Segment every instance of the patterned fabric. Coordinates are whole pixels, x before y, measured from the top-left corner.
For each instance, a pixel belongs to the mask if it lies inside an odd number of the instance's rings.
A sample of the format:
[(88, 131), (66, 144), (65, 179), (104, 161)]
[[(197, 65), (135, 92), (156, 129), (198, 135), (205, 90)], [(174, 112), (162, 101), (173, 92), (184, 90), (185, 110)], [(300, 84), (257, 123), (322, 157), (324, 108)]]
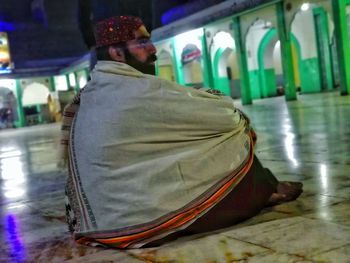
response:
[(75, 238), (79, 243), (85, 244), (98, 243), (117, 248), (136, 248), (187, 227), (211, 209), (238, 185), (252, 165), (253, 159), (254, 145), (248, 119), (235, 108), (230, 99), (175, 84), (149, 75), (145, 75), (122, 63), (107, 61), (99, 61), (91, 75), (91, 80), (81, 95), (80, 105), (78, 99), (67, 107), (66, 111), (63, 131), (68, 131), (61, 143), (69, 145), (69, 174), (67, 182), (67, 189), (69, 222)]
[(70, 133), (71, 128), (74, 117), (79, 108), (80, 103), (80, 99), (81, 93), (84, 89), (83, 87), (76, 95), (71, 102), (64, 108), (62, 121), (61, 130), (60, 151), (60, 157), (63, 165), (67, 165), (68, 155), (68, 149)]
[[(72, 164), (69, 160), (69, 154), (68, 150), (72, 127), (74, 118), (79, 109), (80, 104), (81, 94), (85, 89), (85, 87), (79, 91), (73, 99), (64, 109), (61, 130), (61, 155), (62, 163), (68, 166), (68, 174), (65, 192), (66, 221), (67, 221), (69, 232), (74, 234), (81, 224), (81, 217), (80, 208), (76, 198), (77, 194), (74, 185), (74, 179), (76, 176), (72, 168)], [(172, 221), (175, 219), (171, 219), (161, 225), (149, 230), (138, 233), (137, 235), (133, 234), (132, 237), (124, 236), (113, 238), (96, 238), (82, 237), (77, 239), (78, 243), (89, 245), (95, 245), (96, 241), (106, 246), (110, 246), (124, 248), (134, 245), (136, 245), (141, 239), (143, 244), (153, 241), (154, 236), (152, 235), (152, 231), (158, 233), (157, 237), (159, 237), (159, 233), (165, 233), (177, 228), (182, 225), (182, 229), (191, 221), (187, 218), (196, 218), (209, 207), (211, 207), (210, 203), (215, 203), (220, 195), (215, 194), (200, 206), (201, 208), (197, 207), (188, 212), (179, 215), (175, 225)], [(225, 184), (219, 192), (227, 192), (227, 189), (232, 186), (233, 180)], [(252, 158), (250, 160), (245, 167), (239, 172), (243, 175), (246, 170), (248, 170), (251, 164)], [(241, 112), (242, 115), (249, 124), (249, 118)], [(234, 175), (235, 180), (239, 179), (241, 176)], [(214, 94), (209, 89), (208, 94)]]
[(73, 185), (73, 178), (70, 167), (69, 163), (69, 159), (68, 148), (71, 128), (74, 117), (79, 108), (80, 102), (80, 97), (81, 93), (84, 89), (83, 87), (76, 95), (73, 99), (72, 102), (67, 105), (64, 110), (61, 128), (60, 155), (61, 160), (60, 163), (62, 167), (68, 166), (68, 173), (65, 192), (66, 221), (67, 221), (69, 232), (74, 233), (79, 223), (78, 219), (80, 218), (78, 204), (74, 201), (75, 191)]
[(143, 23), (140, 18), (131, 16), (118, 16), (112, 17), (104, 20), (96, 24), (95, 29), (96, 47), (101, 47), (119, 43), (124, 42), (135, 39), (134, 32), (141, 27)]
[(146, 244), (163, 237), (186, 228), (199, 218), (206, 213), (232, 191), (244, 177), (247, 173), (252, 165), (254, 156), (253, 155), (253, 150), (251, 149), (249, 157), (245, 165), (238, 170), (229, 175), (224, 181), (219, 183), (220, 187), (216, 188), (211, 195), (205, 195), (201, 201), (202, 202), (195, 202), (178, 211), (174, 211), (171, 216), (167, 216), (166, 220), (160, 219), (153, 223), (138, 229), (133, 229), (129, 232), (121, 231), (122, 232), (113, 231), (106, 233), (99, 233), (84, 235), (85, 236), (76, 235), (76, 239), (78, 243), (87, 245), (92, 244), (99, 243), (107, 247), (122, 248), (140, 248)]

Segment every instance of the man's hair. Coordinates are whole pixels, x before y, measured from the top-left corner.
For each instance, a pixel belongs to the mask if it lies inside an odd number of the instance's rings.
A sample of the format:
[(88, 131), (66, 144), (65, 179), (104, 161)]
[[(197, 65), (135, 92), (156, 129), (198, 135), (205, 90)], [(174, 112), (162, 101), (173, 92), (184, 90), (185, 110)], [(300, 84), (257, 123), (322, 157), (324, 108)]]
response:
[(96, 56), (97, 60), (101, 60), (114, 61), (111, 57), (109, 53), (109, 47), (118, 48), (120, 48), (124, 50), (126, 49), (126, 43), (124, 42), (122, 42), (120, 43), (108, 46), (98, 47), (96, 49)]

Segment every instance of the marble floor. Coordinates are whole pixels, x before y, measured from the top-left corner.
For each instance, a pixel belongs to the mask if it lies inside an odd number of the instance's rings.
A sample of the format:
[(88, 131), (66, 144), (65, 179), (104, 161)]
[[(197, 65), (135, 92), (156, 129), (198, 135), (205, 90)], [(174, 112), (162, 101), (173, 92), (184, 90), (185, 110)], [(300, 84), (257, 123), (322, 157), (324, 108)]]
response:
[(298, 200), (263, 210), (259, 215), (238, 225), (215, 232), (183, 238), (158, 248), (130, 250), (126, 251), (88, 247), (76, 245), (70, 238), (64, 220), (64, 193), (65, 173), (57, 167), (58, 157), (59, 125), (46, 125), (13, 130), (0, 130), (0, 232), (0, 262), (169, 262), (193, 263), (226, 262), (333, 262), (337, 263), (350, 262), (350, 96), (340, 97), (337, 92), (312, 95), (299, 95), (298, 100), (286, 103), (283, 97), (254, 101), (254, 105), (241, 107), (249, 115), (258, 134), (257, 154), (264, 165), (268, 167), (282, 180), (295, 180), (304, 182), (304, 192)]

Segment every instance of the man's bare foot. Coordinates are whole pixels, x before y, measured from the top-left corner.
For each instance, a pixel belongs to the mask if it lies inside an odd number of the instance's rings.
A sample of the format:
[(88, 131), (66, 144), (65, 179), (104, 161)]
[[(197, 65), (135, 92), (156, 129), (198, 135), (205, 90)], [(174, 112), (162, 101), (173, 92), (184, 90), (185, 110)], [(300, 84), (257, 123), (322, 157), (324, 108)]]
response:
[(283, 181), (278, 183), (277, 188), (277, 192), (272, 194), (269, 200), (268, 201), (267, 206), (272, 206), (286, 202), (288, 202), (294, 200), (303, 192), (302, 188), (303, 184), (299, 182), (289, 182)]

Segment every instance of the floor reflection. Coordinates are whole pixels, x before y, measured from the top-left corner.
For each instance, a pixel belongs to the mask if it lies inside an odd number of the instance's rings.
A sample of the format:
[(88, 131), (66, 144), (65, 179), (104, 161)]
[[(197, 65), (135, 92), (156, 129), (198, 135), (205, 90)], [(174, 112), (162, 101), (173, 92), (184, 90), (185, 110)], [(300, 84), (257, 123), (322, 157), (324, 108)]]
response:
[(9, 248), (9, 258), (11, 258), (13, 263), (14, 262), (25, 262), (26, 258), (26, 252), (24, 244), (21, 238), (22, 236), (20, 232), (20, 228), (19, 221), (16, 217), (16, 216), (12, 214), (9, 214), (4, 217), (5, 223), (5, 227), (4, 232), (5, 230), (6, 241)]
[(16, 214), (11, 213), (11, 210), (21, 208), (22, 204), (15, 202), (26, 197), (27, 189), (27, 175), (24, 169), (24, 164), (22, 160), (23, 152), (19, 149), (15, 147), (4, 147), (0, 149), (0, 171), (1, 185), (0, 185), (4, 203), (2, 206), (3, 224), (3, 236), (6, 237), (6, 242), (8, 249), (8, 256), (11, 260), (11, 262), (26, 262), (26, 257), (25, 246), (22, 240), (20, 221)]
[(299, 164), (295, 156), (294, 140), (296, 136), (295, 135), (293, 132), (292, 127), (290, 123), (290, 119), (289, 118), (285, 118), (283, 122), (282, 129), (283, 127), (283, 132), (285, 135), (286, 136), (284, 140), (285, 150), (288, 158), (292, 163), (295, 167), (298, 167), (298, 163)]
[(328, 174), (328, 170), (327, 165), (324, 164), (320, 164), (320, 177), (321, 185), (324, 191), (328, 191), (328, 181), (329, 179)]
[[(7, 199), (13, 199), (23, 197), (26, 193), (26, 182), (27, 178), (23, 170), (24, 169), (24, 165), (22, 161), (20, 156), (22, 152), (18, 151), (8, 152), (11, 157), (8, 157), (0, 159), (0, 168), (1, 178), (3, 182), (1, 187), (3, 195)], [(13, 153), (17, 153), (16, 155)]]
[[(68, 232), (65, 222), (64, 193), (65, 173), (57, 168), (60, 125), (46, 125), (0, 132), (0, 262), (128, 262), (168, 262), (178, 262), (182, 250), (181, 262), (206, 262), (228, 262), (227, 255), (235, 255), (238, 262), (348, 262), (350, 257), (349, 245), (350, 241), (350, 186), (349, 182), (350, 160), (349, 118), (350, 96), (342, 97), (335, 93), (298, 96), (298, 101), (285, 103), (284, 98), (274, 98), (255, 101), (253, 105), (241, 106), (251, 119), (258, 136), (258, 147), (257, 154), (263, 164), (271, 169), (280, 180), (303, 180), (305, 191), (298, 200), (265, 210), (255, 217), (237, 226), (223, 230), (222, 234), (211, 234), (206, 238), (179, 240), (174, 244), (150, 250), (149, 254), (145, 255), (145, 250), (135, 251), (133, 257), (121, 251), (87, 247), (83, 247), (73, 242)], [(147, 255), (152, 257), (153, 261), (148, 260)], [(227, 240), (222, 236), (231, 237)], [(327, 256), (330, 251), (331, 257)]]
[[(329, 188), (329, 183), (328, 170), (327, 165), (323, 164), (320, 164), (320, 172), (319, 170), (320, 176), (320, 185), (324, 192), (328, 192)], [(325, 195), (320, 198), (320, 217), (327, 220), (328, 219), (330, 218), (330, 213), (329, 208), (327, 205), (328, 202), (329, 204), (329, 197), (326, 195)]]

